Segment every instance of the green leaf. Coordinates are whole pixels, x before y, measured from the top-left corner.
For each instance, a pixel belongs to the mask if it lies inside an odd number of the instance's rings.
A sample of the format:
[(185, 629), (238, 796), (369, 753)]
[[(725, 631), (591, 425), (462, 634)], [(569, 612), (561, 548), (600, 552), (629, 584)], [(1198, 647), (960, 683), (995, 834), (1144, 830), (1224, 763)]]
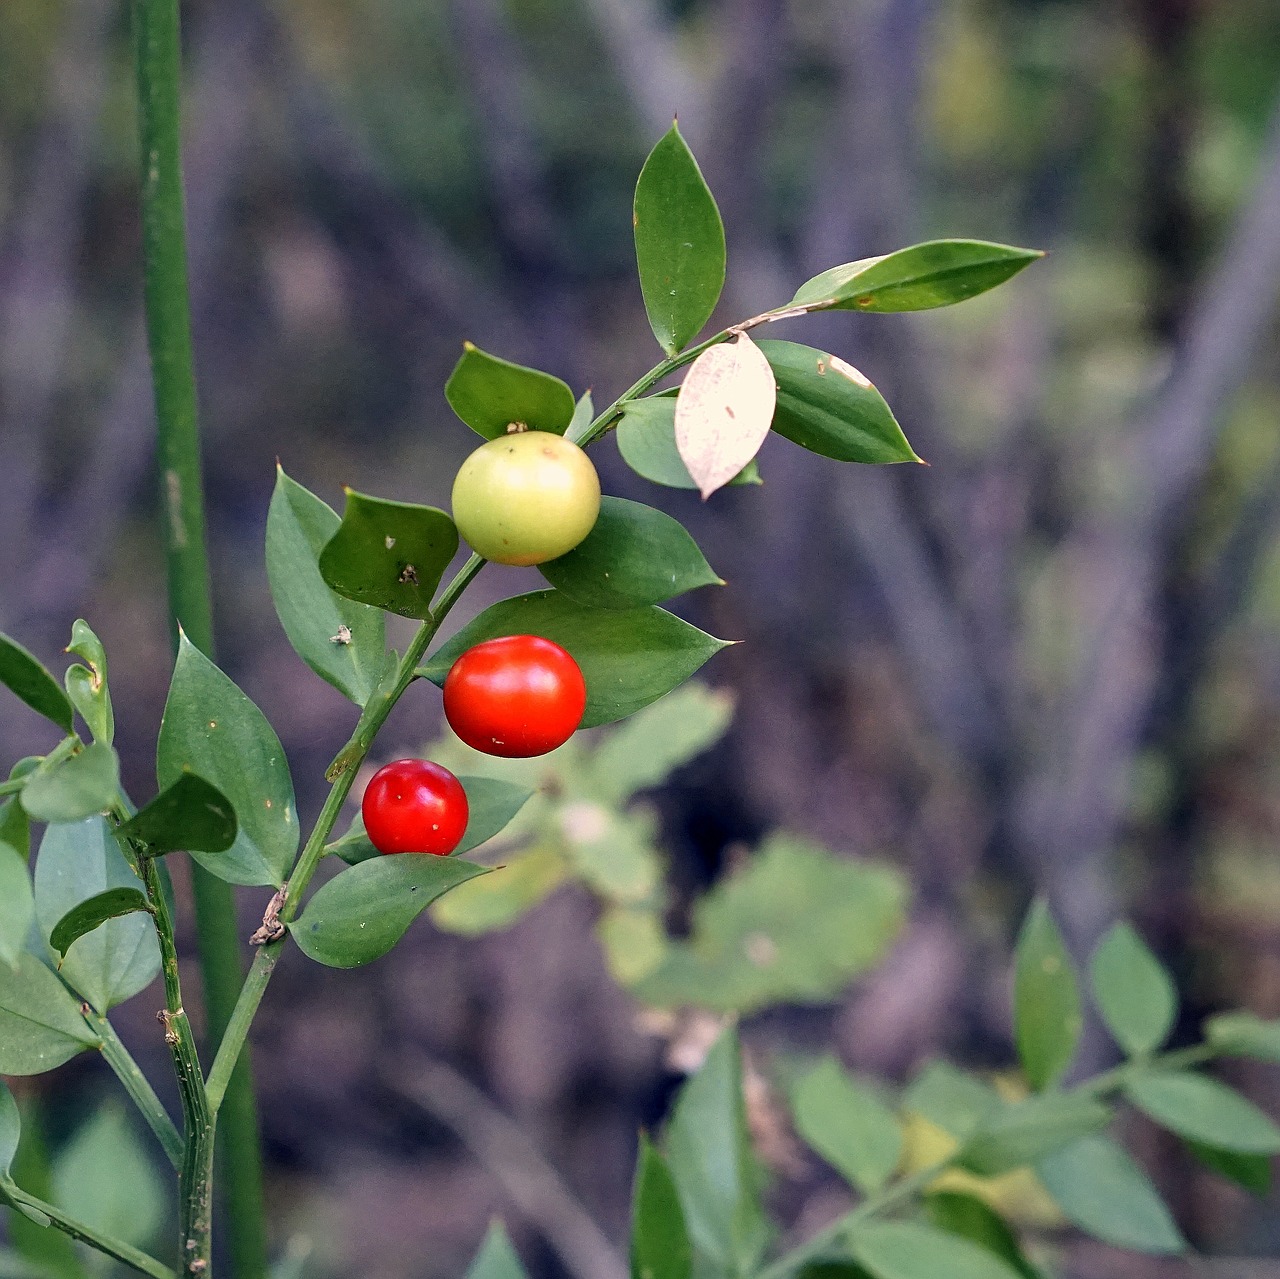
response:
[(1091, 1236), (1111, 1245), (1151, 1254), (1174, 1254), (1182, 1252), (1186, 1245), (1165, 1204), (1144, 1172), (1118, 1144), (1104, 1136), (1093, 1134), (1038, 1162), (1036, 1172), (1048, 1192), (1068, 1219)]
[(167, 1192), (126, 1112), (117, 1104), (106, 1104), (84, 1125), (55, 1159), (52, 1201), (78, 1220), (139, 1248), (152, 1244), (167, 1215)]
[(991, 1122), (1005, 1107), (1005, 1103), (996, 1091), (985, 1083), (945, 1062), (935, 1062), (928, 1064), (903, 1095), (903, 1109), (914, 1112), (963, 1142), (982, 1126)]
[(1091, 981), (1096, 1002), (1104, 1020), (1116, 1041), (1129, 1056), (1146, 1055), (1164, 1044), (1176, 1020), (1178, 1001), (1173, 983), (1163, 966), (1138, 935), (1126, 922), (1115, 924), (1095, 950), (1091, 963)]
[(73, 731), (74, 714), (72, 705), (62, 688), (46, 668), (26, 649), (8, 636), (0, 634), (0, 681), (30, 707), (69, 734)]
[(894, 1114), (870, 1090), (852, 1080), (835, 1059), (828, 1056), (798, 1081), (790, 1096), (798, 1133), (806, 1143), (866, 1195), (876, 1194), (886, 1183), (899, 1164), (903, 1142), (902, 1131)]
[(1057, 1083), (1071, 1062), (1082, 1028), (1080, 996), (1074, 967), (1045, 902), (1038, 899), (1031, 907), (1019, 939), (1015, 962), (1014, 1003), (1015, 1036), (1019, 1055), (1031, 1087), (1038, 1092)]
[(23, 952), (35, 917), (35, 905), (27, 859), (9, 844), (0, 839), (0, 960), (12, 967)]
[(0, 843), (8, 844), (25, 861), (30, 854), (30, 823), (24, 810), (16, 799), (0, 800)]
[(688, 146), (674, 123), (670, 131), (656, 144), (641, 170), (634, 199), (635, 245), (641, 288), (650, 325), (661, 347), (670, 356), (678, 352), (702, 329), (714, 310), (725, 282), (726, 258), (724, 229), (716, 203)]
[(850, 1252), (877, 1279), (976, 1279), (1019, 1279), (1019, 1272), (993, 1252), (963, 1237), (918, 1223), (869, 1221), (861, 1224), (849, 1235)]
[[(452, 855), (461, 855), (485, 843), (503, 830), (532, 796), (533, 791), (527, 787), (494, 778), (458, 775), (458, 780), (463, 785), (468, 801), (468, 823), (462, 839)], [(357, 816), (344, 836), (328, 846), (327, 851), (340, 857), (351, 866), (381, 855), (368, 839), (361, 816)]]
[(557, 591), (547, 590), (509, 598), (488, 608), (438, 650), (419, 672), (440, 686), (457, 656), (477, 643), (500, 636), (530, 634), (553, 640), (570, 652), (582, 670), (587, 686), (587, 706), (581, 727), (589, 728), (627, 717), (684, 682), (726, 644), (656, 607), (617, 610), (595, 609), (578, 604)]
[(466, 1279), (528, 1279), (527, 1274), (512, 1246), (502, 1224), (495, 1219), (491, 1224), (481, 1249), (467, 1273)]
[(206, 780), (232, 802), (239, 828), (234, 843), (224, 853), (191, 852), (197, 861), (216, 876), (234, 884), (282, 886), (298, 848), (299, 834), (293, 786), (282, 746), (262, 712), (212, 662), (183, 636), (160, 730), (157, 754), (157, 779), (162, 790), (174, 785), (189, 771)]
[(742, 1066), (737, 1034), (731, 1029), (724, 1032), (710, 1050), (700, 1070), (682, 1087), (666, 1132), (666, 1157), (677, 1189), (689, 1235), (695, 1249), (717, 1268), (732, 1275), (750, 1274), (762, 1254), (770, 1232), (759, 1201), (758, 1178), (747, 1131), (742, 1088)]
[(598, 608), (623, 609), (658, 603), (705, 585), (723, 585), (688, 532), (676, 520), (662, 512), (634, 501), (604, 496), (595, 526), (582, 543), (565, 555), (540, 565), (541, 573), (551, 585), (580, 604)]
[[(668, 487), (693, 490), (697, 487), (678, 451), (675, 436), (675, 420), (676, 400), (667, 396), (660, 395), (627, 402), (617, 429), (617, 443), (623, 459), (632, 470), (649, 481)], [(731, 486), (762, 483), (756, 461), (752, 460), (731, 482)]]
[(99, 1045), (80, 1013), (78, 1001), (52, 971), (30, 953), (21, 956), (12, 968), (0, 966), (0, 1075), (33, 1075), (52, 1070), (85, 1049)]
[(477, 936), (506, 928), (543, 900), (566, 880), (570, 869), (562, 854), (554, 847), (538, 846), (526, 852), (508, 858), (491, 873), (468, 881), (435, 902), (431, 910), (432, 921), (442, 930), (466, 936)]
[(887, 403), (871, 382), (840, 358), (820, 350), (787, 341), (761, 340), (758, 345), (771, 366), (777, 385), (777, 399), (772, 430), (814, 453), (846, 462), (873, 463), (919, 462)]
[(604, 952), (610, 973), (618, 983), (629, 988), (658, 968), (667, 953), (669, 941), (662, 919), (652, 907), (642, 905), (637, 907), (612, 906), (603, 913), (597, 923), (596, 933)]
[(1237, 1092), (1219, 1081), (1195, 1074), (1169, 1071), (1139, 1072), (1127, 1078), (1124, 1088), (1126, 1098), (1155, 1122), (1183, 1137), (1227, 1150), (1245, 1153), (1280, 1154), (1280, 1130), (1267, 1115)]
[(1226, 1150), (1199, 1142), (1184, 1139), (1184, 1144), (1190, 1152), (1201, 1164), (1225, 1177), (1260, 1198), (1267, 1198), (1272, 1183), (1271, 1160), (1267, 1155)]
[(1267, 1062), (1280, 1063), (1280, 1020), (1264, 1020), (1251, 1013), (1240, 1011), (1213, 1016), (1205, 1024), (1205, 1033), (1208, 1043), (1223, 1055), (1247, 1057)]
[(108, 684), (108, 667), (104, 648), (97, 636), (84, 620), (78, 619), (73, 623), (71, 643), (66, 651), (80, 657), (86, 665), (74, 664), (67, 669), (64, 679), (66, 691), (75, 708), (89, 727), (94, 740), (110, 745), (114, 736), (114, 716)]
[(1037, 251), (979, 241), (949, 239), (926, 242), (886, 255), (832, 268), (808, 281), (798, 291), (791, 305), (823, 309), (893, 312), (929, 309), (958, 303), (996, 287), (1044, 255)]
[(339, 596), (410, 618), (424, 619), (430, 615), (431, 600), (445, 570), (458, 550), (458, 531), (448, 514), (436, 508), (374, 498), (346, 489), (347, 499), (341, 526), (320, 554), (319, 569), (324, 581)]
[(567, 440), (576, 443), (580, 443), (593, 423), (595, 414), (591, 391), (587, 390), (579, 399), (574, 409), (572, 418), (564, 433)]
[(276, 483), (268, 514), (266, 540), (266, 563), (272, 596), (279, 619), (292, 646), (307, 665), (356, 704), (364, 706), (376, 688), (385, 655), (385, 619), (382, 611), (339, 596), (327, 586), (319, 567), (321, 553), (340, 528), (340, 518), (326, 503), (287, 476), (278, 464)]
[(66, 913), (51, 930), (48, 944), (61, 957), (65, 955), (74, 942), (111, 920), (140, 912), (151, 913), (145, 893), (133, 888), (119, 887), (105, 890), (83, 901)]
[(815, 845), (787, 834), (773, 834), (742, 870), (716, 886), (694, 906), (691, 940), (673, 944), (662, 966), (637, 986), (640, 1000), (654, 1007), (694, 1006), (721, 1011), (746, 1011), (784, 1002), (823, 1002), (834, 998), (857, 975), (879, 962), (899, 933), (905, 917), (906, 887), (898, 873), (885, 866), (838, 857)]
[[(142, 885), (126, 861), (106, 821), (99, 817), (74, 823), (49, 825), (40, 846), (35, 869), (35, 902), (42, 935), (50, 945), (53, 929), (78, 906), (111, 889), (141, 890)], [(150, 917), (131, 914), (109, 921), (74, 943), (59, 966), (62, 978), (100, 1013), (142, 991), (158, 974), (160, 963), (158, 944)]]
[(1025, 1279), (1044, 1279), (1039, 1271), (1027, 1260), (1015, 1235), (1003, 1219), (983, 1201), (968, 1194), (948, 1191), (926, 1194), (923, 1205), (932, 1224), (945, 1232), (970, 1240), (1005, 1261)]
[(965, 1169), (984, 1176), (995, 1176), (1030, 1164), (1088, 1134), (1105, 1127), (1111, 1119), (1111, 1110), (1099, 1101), (1075, 1094), (1050, 1094), (1031, 1098), (993, 1113), (982, 1122), (960, 1152), (959, 1162)]
[(654, 899), (661, 881), (661, 859), (653, 843), (651, 827), (642, 815), (617, 813), (591, 801), (574, 801), (560, 811), (560, 825), (565, 837), (565, 850), (579, 878), (600, 895), (613, 902), (628, 904), (644, 904)]
[(47, 822), (73, 822), (107, 810), (116, 801), (119, 785), (119, 761), (114, 749), (104, 742), (95, 742), (47, 769), (42, 766), (30, 775), (21, 793), (21, 803), (30, 817)]
[(492, 356), (468, 342), (445, 387), (445, 398), (461, 420), (487, 440), (504, 436), (511, 424), (521, 423), (531, 430), (564, 434), (575, 414), (575, 402), (571, 389), (557, 377)]
[(379, 857), (348, 868), (322, 886), (310, 900), (299, 918), (288, 925), (300, 949), (311, 959), (331, 967), (349, 968), (365, 964), (387, 953), (424, 909), (445, 892), (473, 877), (488, 873), (486, 868), (459, 858), (406, 853)]
[(661, 1155), (642, 1132), (640, 1142), (632, 1200), (631, 1279), (691, 1279), (693, 1262), (692, 1249), (674, 1179)]
[(148, 856), (156, 856), (175, 851), (223, 852), (234, 844), (239, 829), (233, 805), (218, 789), (194, 773), (184, 772), (131, 819), (117, 829), (117, 835), (144, 845)]
[(0, 1080), (0, 1179), (10, 1178), (13, 1162), (18, 1148), (21, 1132), (21, 1117), (16, 1103), (8, 1086)]
[(662, 783), (673, 771), (705, 751), (723, 736), (734, 713), (733, 696), (692, 681), (629, 718), (606, 737), (590, 759), (592, 790), (611, 803), (622, 804), (635, 793)]

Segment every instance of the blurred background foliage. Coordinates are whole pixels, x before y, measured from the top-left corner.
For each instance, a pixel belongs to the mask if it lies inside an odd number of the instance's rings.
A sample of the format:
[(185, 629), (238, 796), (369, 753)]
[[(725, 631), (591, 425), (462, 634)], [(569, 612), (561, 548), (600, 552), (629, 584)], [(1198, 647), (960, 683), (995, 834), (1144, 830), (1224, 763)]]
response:
[[(822, 1004), (754, 1016), (746, 1039), (763, 1061), (780, 1045), (837, 1053), (851, 1068), (901, 1079), (935, 1054), (994, 1069), (1008, 1064), (1008, 939), (1032, 891), (1047, 892), (1081, 956), (1119, 913), (1131, 914), (1187, 990), (1187, 1020), (1228, 1004), (1280, 1015), (1280, 346), (1280, 7), (1267, 0), (189, 0), (189, 208), (220, 660), (280, 729), (306, 812), (319, 805), (324, 767), (349, 728), (350, 707), (297, 661), (274, 619), (261, 554), (275, 461), (335, 505), (342, 486), (445, 505), (453, 472), (474, 442), (440, 394), (463, 340), (559, 374), (603, 404), (655, 360), (631, 260), (630, 196), (642, 157), (676, 111), (725, 213), (731, 261), (724, 322), (784, 301), (815, 270), (931, 236), (971, 235), (1048, 248), (1049, 259), (993, 295), (930, 316), (822, 316), (787, 331), (853, 361), (880, 385), (929, 468), (841, 468), (773, 439), (760, 457), (765, 485), (696, 498), (647, 487), (601, 447), (606, 488), (663, 506), (688, 524), (729, 586), (702, 592), (683, 611), (717, 633), (745, 640), (707, 671), (738, 705), (729, 734), (616, 819), (644, 854), (663, 849), (667, 895), (612, 903), (557, 879), (570, 849), (541, 845), (543, 902), (509, 927), (473, 940), (448, 911), (367, 972), (335, 974), (286, 963), (256, 1038), (277, 1241), (312, 1239), (312, 1274), (461, 1275), (491, 1212), (504, 1212), (536, 1273), (562, 1274), (546, 1221), (512, 1206), (501, 1120), (515, 1120), (615, 1243), (623, 1234), (637, 1122), (652, 1123), (706, 1035), (695, 1019), (643, 1017), (611, 978), (599, 934), (693, 947), (709, 921), (692, 902), (772, 832), (893, 865), (912, 887), (908, 921), (886, 965)], [(169, 670), (142, 329), (127, 10), (119, 0), (5, 0), (0, 28), (0, 627), (50, 659), (83, 614), (108, 644), (127, 782), (143, 794)], [(1209, 1253), (1280, 1253), (1280, 1217), (1194, 1172), (1152, 1129), (1132, 1133), (1198, 1245)], [(64, 1144), (106, 1084), (83, 1060), (25, 1094), (64, 1159), (93, 1159), (98, 1127)], [(760, 1134), (782, 1212), (802, 1230), (832, 1215), (843, 1191), (781, 1135)], [(384, 759), (437, 738), (439, 703), (426, 686), (391, 721)], [(1182, 1273), (1079, 1244), (1064, 1265), (1078, 1276)], [(49, 743), (41, 726), (7, 703), (0, 735), (8, 762)], [(142, 999), (122, 1030), (158, 1077), (165, 1055)], [(471, 608), (521, 586), (516, 570), (489, 572)], [(1257, 1072), (1244, 1081), (1275, 1112), (1277, 1078)], [(1107, 1041), (1094, 1029), (1080, 1067), (1105, 1065)], [(263, 904), (245, 893), (245, 935)]]

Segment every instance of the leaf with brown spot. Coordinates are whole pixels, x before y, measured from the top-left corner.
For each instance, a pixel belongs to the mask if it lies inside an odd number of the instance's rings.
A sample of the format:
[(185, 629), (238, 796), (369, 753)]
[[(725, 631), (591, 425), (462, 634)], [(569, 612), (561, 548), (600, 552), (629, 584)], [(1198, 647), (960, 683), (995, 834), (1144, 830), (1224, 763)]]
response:
[(756, 454), (768, 433), (775, 409), (777, 390), (773, 372), (764, 354), (746, 334), (739, 335), (736, 341), (711, 347), (695, 360), (680, 390), (676, 405), (675, 432), (678, 451), (704, 499), (734, 478)]

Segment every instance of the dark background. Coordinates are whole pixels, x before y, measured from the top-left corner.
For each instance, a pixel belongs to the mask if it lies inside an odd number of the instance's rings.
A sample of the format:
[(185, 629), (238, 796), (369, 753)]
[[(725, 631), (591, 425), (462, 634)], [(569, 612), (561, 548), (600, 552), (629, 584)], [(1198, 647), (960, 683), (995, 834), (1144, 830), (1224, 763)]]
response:
[[(886, 967), (836, 1008), (758, 1018), (757, 1039), (832, 1043), (851, 1065), (899, 1077), (936, 1052), (979, 1066), (1009, 1063), (1007, 947), (1031, 893), (1047, 893), (1081, 955), (1119, 913), (1134, 917), (1188, 994), (1187, 1035), (1201, 1013), (1232, 1004), (1280, 1015), (1280, 358), (1280, 8), (1271, 0), (276, 0), (210, 0), (184, 5), (189, 49), (188, 174), (192, 272), (220, 662), (275, 723), (289, 752), (304, 817), (319, 808), (324, 767), (349, 730), (352, 709), (293, 656), (271, 608), (261, 550), (275, 461), (337, 506), (341, 487), (446, 505), (453, 471), (475, 442), (440, 393), (463, 340), (557, 373), (604, 404), (656, 360), (631, 260), (630, 200), (639, 163), (676, 111), (724, 212), (731, 260), (724, 323), (780, 303), (817, 270), (931, 236), (973, 236), (1047, 248), (1051, 256), (993, 295), (932, 315), (816, 318), (775, 333), (835, 350), (876, 380), (930, 467), (843, 468), (773, 440), (760, 458), (766, 484), (698, 500), (648, 487), (620, 466), (612, 442), (597, 451), (606, 489), (656, 503), (687, 522), (730, 587), (682, 606), (689, 619), (745, 643), (716, 659), (706, 675), (739, 696), (728, 744), (685, 770), (661, 800), (674, 877), (686, 894), (715, 876), (728, 847), (778, 825), (902, 865), (917, 889), (911, 926)], [(636, 1123), (659, 1117), (671, 1084), (656, 1040), (603, 970), (587, 898), (564, 891), (510, 932), (474, 943), (420, 929), (372, 970), (340, 975), (287, 958), (254, 1034), (277, 1240), (311, 1237), (317, 1275), (458, 1276), (493, 1212), (503, 1212), (535, 1273), (559, 1274), (541, 1223), (518, 1211), (488, 1169), (510, 1155), (462, 1145), (442, 1118), (459, 1075), (480, 1087), (454, 1106), (496, 1106), (536, 1143), (615, 1242), (623, 1237)], [(0, 8), (0, 626), (52, 662), (83, 614), (107, 642), (127, 783), (145, 796), (169, 667), (141, 301), (128, 15), (118, 0), (7, 0)], [(1148, 1129), (1133, 1132), (1200, 1247), (1227, 1254), (1280, 1252), (1280, 1217), (1192, 1173)], [(439, 704), (430, 688), (412, 691), (379, 748), (387, 759), (435, 735)], [(91, 1063), (46, 1079), (54, 1137), (103, 1085)], [(805, 1163), (781, 1172), (777, 1200), (790, 1218), (822, 1220), (830, 1187)], [(1080, 1246), (1064, 1264), (1071, 1275), (1183, 1275), (1188, 1269)], [(145, 997), (121, 1012), (125, 1035), (159, 1075), (165, 1058)], [(47, 744), (41, 727), (7, 702), (0, 728), (4, 764)], [(1261, 1071), (1237, 1079), (1275, 1110), (1280, 1087)], [(488, 573), (468, 610), (526, 580)], [(1106, 1040), (1090, 1035), (1081, 1068), (1106, 1064)], [(246, 934), (263, 902), (243, 893)]]

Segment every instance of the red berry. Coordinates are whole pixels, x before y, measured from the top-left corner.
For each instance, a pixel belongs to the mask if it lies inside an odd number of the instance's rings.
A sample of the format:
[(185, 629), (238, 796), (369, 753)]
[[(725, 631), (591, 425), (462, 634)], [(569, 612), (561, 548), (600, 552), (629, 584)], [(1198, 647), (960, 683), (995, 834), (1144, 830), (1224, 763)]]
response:
[(453, 731), (472, 748), (501, 757), (526, 757), (544, 754), (563, 744), (581, 724), (588, 696), (582, 672), (573, 657), (557, 643), (533, 635), (499, 637), (466, 650), (451, 667), (444, 684), (444, 712)]
[(460, 782), (450, 771), (432, 762), (418, 759), (403, 759), (386, 765), (375, 774), (365, 791), (362, 802), (362, 816), (369, 841), (383, 854), (411, 852), (444, 855), (451, 853), (461, 841), (467, 826), (469, 813), (466, 794)]

